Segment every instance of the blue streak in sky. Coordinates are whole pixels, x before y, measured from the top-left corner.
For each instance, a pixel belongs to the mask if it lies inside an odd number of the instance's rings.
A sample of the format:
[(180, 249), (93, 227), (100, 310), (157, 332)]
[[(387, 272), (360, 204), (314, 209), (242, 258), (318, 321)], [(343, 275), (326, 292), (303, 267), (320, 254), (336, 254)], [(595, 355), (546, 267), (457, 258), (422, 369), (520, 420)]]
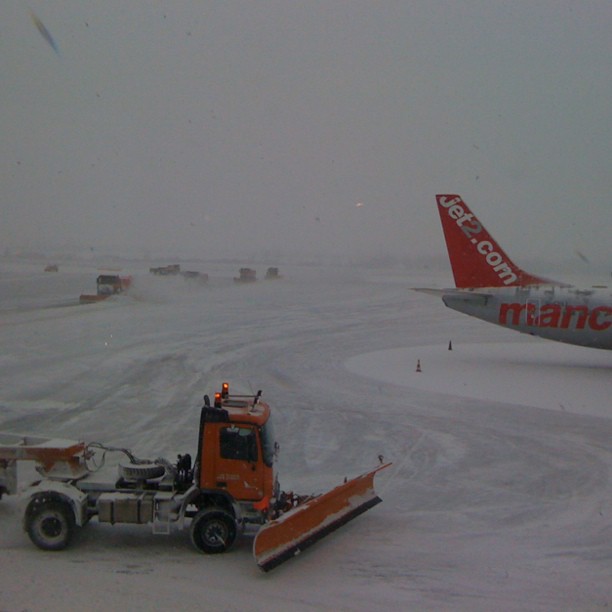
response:
[(59, 57), (59, 50), (57, 45), (50, 33), (40, 19), (30, 10), (30, 15), (39, 32), (53, 49)]

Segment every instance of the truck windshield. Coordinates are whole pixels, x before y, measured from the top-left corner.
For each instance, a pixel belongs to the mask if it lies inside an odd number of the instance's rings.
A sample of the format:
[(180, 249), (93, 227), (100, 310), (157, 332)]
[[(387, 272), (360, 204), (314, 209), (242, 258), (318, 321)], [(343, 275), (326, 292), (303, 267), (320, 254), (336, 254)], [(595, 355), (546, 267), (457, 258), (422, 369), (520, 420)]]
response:
[(275, 441), (274, 432), (272, 427), (271, 418), (260, 428), (263, 453), (263, 460), (265, 464), (270, 467), (273, 465), (275, 450)]

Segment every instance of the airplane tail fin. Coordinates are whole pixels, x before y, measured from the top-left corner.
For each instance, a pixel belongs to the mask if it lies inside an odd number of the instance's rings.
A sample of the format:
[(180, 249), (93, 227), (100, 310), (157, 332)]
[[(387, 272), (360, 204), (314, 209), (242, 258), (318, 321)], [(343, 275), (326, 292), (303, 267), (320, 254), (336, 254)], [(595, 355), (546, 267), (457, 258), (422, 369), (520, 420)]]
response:
[(457, 288), (486, 287), (524, 286), (536, 284), (547, 284), (552, 281), (529, 274), (524, 271), (511, 260), (458, 195), (437, 195), (436, 198), (455, 282)]

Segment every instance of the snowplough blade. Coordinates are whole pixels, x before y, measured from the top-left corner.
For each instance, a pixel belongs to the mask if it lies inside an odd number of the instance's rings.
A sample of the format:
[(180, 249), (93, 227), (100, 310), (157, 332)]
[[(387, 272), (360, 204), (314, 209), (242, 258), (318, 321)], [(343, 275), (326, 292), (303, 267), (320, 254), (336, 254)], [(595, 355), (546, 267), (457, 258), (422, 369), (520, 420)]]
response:
[(326, 493), (308, 500), (267, 524), (257, 533), (253, 546), (253, 553), (259, 567), (267, 572), (293, 557), (333, 531), (383, 501), (375, 494), (373, 481), (375, 473), (392, 464), (388, 463), (338, 486)]
[(78, 301), (82, 304), (96, 303), (107, 299), (112, 296), (108, 295), (86, 294), (81, 294)]

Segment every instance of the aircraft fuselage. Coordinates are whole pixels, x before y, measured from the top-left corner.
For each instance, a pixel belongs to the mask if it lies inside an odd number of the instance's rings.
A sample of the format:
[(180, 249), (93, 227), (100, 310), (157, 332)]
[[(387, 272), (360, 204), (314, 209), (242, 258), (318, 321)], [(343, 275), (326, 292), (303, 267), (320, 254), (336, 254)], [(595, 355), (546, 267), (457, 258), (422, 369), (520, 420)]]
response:
[(486, 321), (524, 333), (558, 341), (588, 347), (612, 350), (612, 292), (609, 288), (595, 287), (588, 289), (578, 289), (573, 287), (545, 286), (536, 285), (524, 287), (492, 287), (473, 289), (449, 289), (441, 292), (444, 303), (450, 308)]

